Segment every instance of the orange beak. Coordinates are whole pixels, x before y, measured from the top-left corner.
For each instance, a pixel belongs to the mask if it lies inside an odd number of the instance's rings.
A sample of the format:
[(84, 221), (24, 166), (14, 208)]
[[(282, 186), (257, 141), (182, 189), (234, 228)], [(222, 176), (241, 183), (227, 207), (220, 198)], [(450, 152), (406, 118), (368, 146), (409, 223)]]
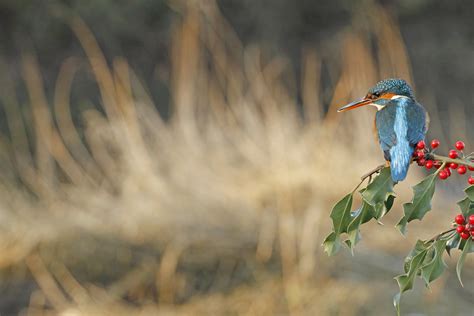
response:
[(375, 100), (371, 99), (364, 98), (364, 99), (350, 103), (338, 109), (337, 112), (343, 112), (357, 108), (363, 106), (367, 105), (373, 102)]

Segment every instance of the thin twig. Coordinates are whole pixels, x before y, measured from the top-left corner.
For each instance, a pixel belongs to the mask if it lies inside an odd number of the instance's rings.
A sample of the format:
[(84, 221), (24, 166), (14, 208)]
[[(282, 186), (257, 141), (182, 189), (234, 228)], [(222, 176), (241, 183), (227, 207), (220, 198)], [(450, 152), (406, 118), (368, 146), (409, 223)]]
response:
[(363, 181), (367, 178), (372, 176), (372, 175), (381, 171), (385, 166), (385, 164), (382, 164), (378, 166), (361, 177), (362, 182)]
[(433, 158), (433, 160), (440, 161), (448, 163), (456, 163), (460, 165), (466, 165), (464, 166), (474, 167), (474, 161), (473, 161), (466, 159), (460, 159), (458, 158), (454, 159), (449, 157), (437, 155), (435, 154), (428, 154), (428, 157)]
[(440, 233), (439, 233), (428, 240), (427, 241), (427, 242), (431, 242), (436, 241), (441, 237), (447, 234), (455, 231), (457, 229), (455, 228), (451, 228), (451, 229), (444, 231)]
[(361, 180), (357, 186), (353, 189), (352, 193), (354, 193), (362, 184), (368, 177), (369, 179), (369, 184), (371, 179), (371, 178), (373, 174), (378, 173), (386, 166), (383, 164), (378, 166), (361, 177)]

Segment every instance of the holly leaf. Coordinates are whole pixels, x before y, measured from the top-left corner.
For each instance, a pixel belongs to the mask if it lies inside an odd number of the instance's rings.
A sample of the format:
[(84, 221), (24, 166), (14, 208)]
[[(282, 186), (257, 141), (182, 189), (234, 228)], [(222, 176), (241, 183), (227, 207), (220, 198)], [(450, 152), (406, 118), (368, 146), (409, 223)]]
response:
[(393, 303), (397, 311), (397, 315), (400, 315), (400, 301), (402, 293), (413, 288), (414, 281), (417, 275), (420, 275), (424, 281), (426, 286), (439, 277), (445, 270), (446, 266), (442, 257), (445, 248), (448, 241), (447, 239), (440, 239), (433, 242), (430, 241), (426, 242), (418, 240), (415, 246), (408, 256), (406, 257), (404, 267), (405, 274), (400, 275), (395, 278), (399, 286), (400, 291), (393, 299)]
[(360, 225), (364, 224), (374, 218), (375, 213), (374, 212), (374, 208), (369, 204), (364, 201), (361, 207), (357, 210), (351, 214), (353, 218), (349, 224), (347, 228), (348, 239), (346, 242), (353, 254), (353, 249), (355, 245), (361, 240), (360, 233)]
[(361, 207), (360, 207), (354, 212), (351, 215), (353, 219), (352, 220), (348, 226), (348, 231), (350, 231), (371, 220), (374, 216), (374, 211), (373, 207), (369, 204), (365, 202), (364, 201)]
[(428, 176), (419, 183), (413, 187), (414, 196), (411, 202), (403, 204), (404, 211), (404, 215), (401, 219), (396, 226), (402, 234), (406, 234), (406, 227), (407, 223), (415, 219), (421, 220), (427, 212), (431, 210), (431, 200), (433, 196), (435, 189), (435, 185), (437, 174), (435, 173)]
[(352, 255), (354, 255), (354, 249), (356, 244), (361, 240), (361, 236), (359, 228), (355, 230), (351, 231), (348, 234), (348, 238), (349, 239), (345, 240), (346, 245), (348, 246), (350, 250)]
[(333, 232), (327, 236), (323, 242), (324, 250), (328, 255), (329, 256), (331, 256), (335, 254), (339, 251), (341, 247), (341, 243), (339, 235), (338, 235), (334, 232)]
[(468, 249), (466, 250), (468, 254), (474, 252), (474, 243), (472, 243), (468, 244), (467, 242), (468, 240), (461, 239), (460, 243), (459, 244), (458, 249), (464, 251), (467, 244)]
[(348, 194), (335, 205), (332, 210), (330, 216), (333, 221), (333, 226), (334, 232), (338, 235), (343, 232), (347, 232), (347, 227), (352, 219), (351, 214), (351, 210), (353, 198), (353, 194)]
[(397, 196), (393, 195), (389, 195), (386, 200), (384, 204), (385, 204), (386, 212), (384, 213), (388, 213), (392, 207), (394, 203), (395, 197)]
[(448, 240), (437, 240), (431, 245), (425, 260), (426, 263), (421, 267), (421, 275), (424, 281), (426, 286), (429, 286), (429, 284), (440, 276), (445, 271), (446, 265), (442, 257)]
[(419, 270), (423, 263), (428, 250), (422, 241), (418, 241), (416, 246), (411, 255), (406, 258), (405, 267), (405, 274), (400, 275), (395, 278), (399, 286), (400, 294), (404, 292), (413, 288), (414, 280), (417, 275)]
[(421, 252), (425, 250), (426, 250), (426, 248), (425, 244), (422, 240), (418, 240), (415, 246), (407, 257), (405, 258), (404, 263), (404, 271), (407, 273), (409, 270), (412, 259)]
[(456, 233), (447, 243), (446, 246), (446, 252), (449, 254), (447, 255), (451, 255), (450, 251), (458, 247), (460, 243), (460, 235)]
[[(462, 200), (457, 203), (464, 217), (467, 218), (471, 215), (474, 214), (474, 201), (472, 201), (469, 197), (470, 192), (474, 186), (469, 186), (465, 191), (468, 196)], [(468, 249), (465, 250), (466, 244), (467, 244), (467, 240), (462, 240), (458, 234), (456, 234), (456, 236), (452, 241), (451, 249), (456, 247), (464, 252), (464, 250), (468, 253), (474, 252), (474, 243), (472, 243), (468, 244)]]
[(466, 240), (463, 251), (462, 251), (461, 255), (458, 260), (456, 267), (456, 270), (457, 276), (462, 286), (464, 286), (462, 282), (461, 275), (462, 270), (467, 253), (469, 253), (471, 249), (472, 243), (472, 239), (470, 238)]
[(326, 252), (331, 255), (339, 251), (341, 244), (341, 240), (340, 235), (344, 233), (348, 233), (348, 239), (344, 241), (351, 250), (351, 252), (360, 239), (360, 226), (374, 218), (379, 219), (390, 210), (393, 205), (395, 194), (393, 190), (393, 182), (390, 172), (390, 168), (387, 167), (382, 169), (379, 175), (365, 188), (359, 191), (362, 196), (363, 204), (356, 210), (351, 212), (353, 200), (353, 193), (348, 194), (337, 203), (333, 208), (330, 216), (333, 223), (333, 232), (327, 236), (323, 244)]
[(385, 166), (380, 172), (380, 173), (361, 193), (363, 200), (375, 208), (378, 203), (384, 203), (390, 195), (395, 196), (393, 189), (393, 181), (391, 177), (390, 168)]
[(363, 190), (360, 191), (363, 199), (366, 203), (373, 207), (374, 211), (374, 215), (373, 217), (379, 220), (390, 210), (393, 204), (395, 197), (395, 193), (393, 190), (393, 186), (394, 186), (389, 167), (384, 167), (381, 171), (379, 175)]
[(339, 251), (341, 246), (341, 241), (339, 235), (342, 233), (347, 232), (347, 227), (352, 220), (351, 211), (353, 197), (352, 192), (341, 199), (333, 208), (331, 212), (330, 216), (333, 222), (333, 232), (327, 236), (323, 243), (324, 249), (327, 254), (331, 256)]
[(473, 185), (469, 186), (469, 187), (465, 189), (465, 192), (469, 199), (474, 202), (474, 185)]
[(394, 296), (393, 300), (393, 304), (397, 312), (397, 315), (400, 316), (400, 307), (401, 293), (398, 293)]
[(457, 203), (460, 208), (461, 212), (465, 218), (469, 217), (469, 215), (474, 214), (474, 201), (471, 200), (467, 197)]
[(381, 221), (380, 220), (387, 214), (388, 210), (385, 202), (380, 202), (376, 204), (375, 209), (374, 207), (375, 213), (374, 217), (381, 225)]
[(471, 207), (472, 201), (467, 197), (462, 200), (458, 202), (457, 203), (462, 213), (465, 217), (469, 211), (469, 210)]

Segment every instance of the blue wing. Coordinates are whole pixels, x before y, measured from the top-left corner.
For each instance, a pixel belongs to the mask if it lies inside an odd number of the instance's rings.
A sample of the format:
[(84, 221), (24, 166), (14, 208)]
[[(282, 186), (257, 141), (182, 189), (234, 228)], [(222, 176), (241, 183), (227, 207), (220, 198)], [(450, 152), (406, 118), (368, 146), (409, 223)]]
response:
[(427, 127), (427, 122), (424, 109), (418, 104), (412, 100), (407, 98), (398, 98), (390, 101), (384, 108), (377, 112), (376, 117), (376, 124), (378, 135), (380, 145), (384, 153), (385, 159), (391, 162), (391, 173), (393, 181), (397, 182), (405, 179), (411, 160), (414, 148), (419, 141), (424, 139)]
[(396, 135), (394, 129), (396, 114), (396, 108), (395, 104), (388, 103), (382, 110), (376, 112), (375, 124), (377, 132), (378, 140), (384, 154), (385, 160), (389, 161), (391, 160), (390, 153), (391, 148), (396, 145), (397, 141)]
[(409, 122), (407, 135), (409, 143), (414, 146), (420, 141), (425, 139), (425, 135), (428, 128), (428, 122), (429, 122), (427, 114), (423, 107), (419, 104), (410, 100), (412, 103), (407, 108), (407, 114)]

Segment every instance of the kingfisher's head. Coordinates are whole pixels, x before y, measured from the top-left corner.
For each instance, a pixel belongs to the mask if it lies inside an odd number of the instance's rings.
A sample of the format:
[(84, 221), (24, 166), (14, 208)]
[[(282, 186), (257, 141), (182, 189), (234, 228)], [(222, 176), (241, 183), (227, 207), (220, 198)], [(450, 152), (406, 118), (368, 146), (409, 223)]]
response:
[(353, 102), (338, 109), (338, 112), (342, 112), (366, 105), (371, 105), (375, 106), (379, 110), (386, 106), (390, 100), (403, 97), (407, 98), (414, 99), (413, 91), (406, 81), (402, 79), (386, 79), (379, 82), (373, 87), (369, 90), (366, 96), (361, 100)]

